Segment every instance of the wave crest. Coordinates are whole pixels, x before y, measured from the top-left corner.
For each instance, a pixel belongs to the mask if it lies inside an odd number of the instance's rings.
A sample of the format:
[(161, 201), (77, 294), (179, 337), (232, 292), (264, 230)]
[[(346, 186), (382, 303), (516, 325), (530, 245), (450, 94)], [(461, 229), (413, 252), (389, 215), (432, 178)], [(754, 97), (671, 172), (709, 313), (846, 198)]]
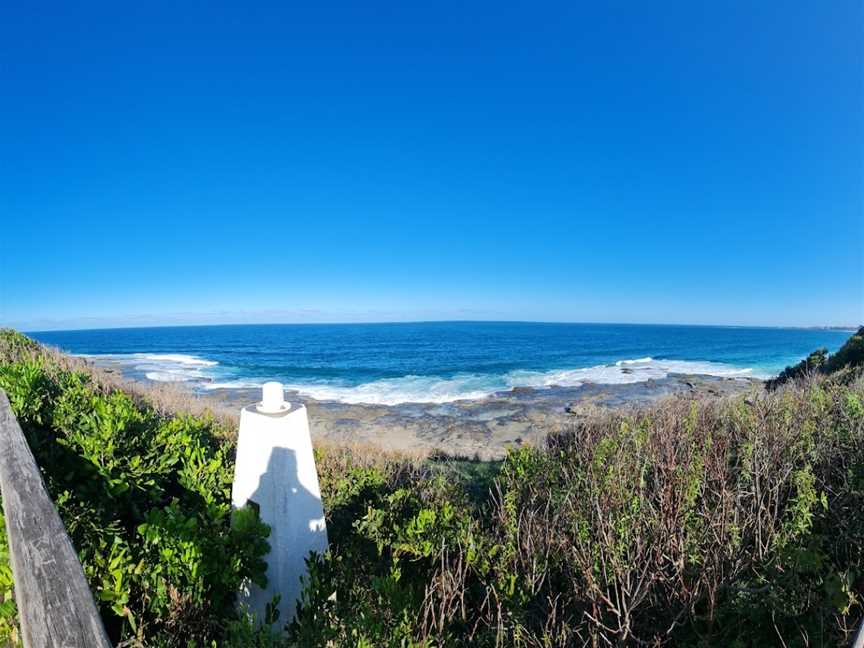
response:
[(131, 353), (127, 354), (76, 354), (80, 357), (84, 357), (97, 362), (101, 365), (112, 365), (127, 369), (138, 375), (155, 382), (192, 382), (210, 380), (212, 376), (208, 369), (217, 366), (218, 362), (187, 354), (161, 353)]
[[(754, 376), (752, 369), (705, 361), (664, 360), (645, 357), (589, 367), (541, 371), (515, 370), (500, 374), (461, 373), (449, 377), (412, 375), (375, 380), (357, 385), (323, 381), (299, 383), (285, 382), (285, 387), (303, 396), (320, 400), (355, 404), (396, 405), (404, 403), (445, 403), (461, 400), (480, 399), (516, 388), (578, 387), (584, 384), (629, 384), (665, 378), (671, 374), (698, 374), (725, 377)], [(183, 382), (204, 390), (259, 388), (267, 379), (240, 376), (231, 367), (215, 369), (217, 362), (186, 354), (133, 353), (86, 356), (105, 364), (113, 364), (132, 371), (133, 375), (157, 382)], [(268, 379), (280, 379), (278, 374)]]
[(315, 399), (357, 404), (396, 405), (406, 403), (440, 403), (483, 398), (519, 387), (528, 387), (540, 389), (554, 387), (578, 387), (584, 384), (629, 384), (665, 378), (671, 374), (697, 374), (724, 377), (748, 377), (753, 375), (752, 369), (709, 362), (663, 360), (644, 358), (584, 368), (544, 371), (512, 371), (502, 375), (482, 374), (459, 374), (448, 378), (412, 375), (391, 379), (382, 379), (355, 386), (295, 384), (287, 384), (286, 388)]

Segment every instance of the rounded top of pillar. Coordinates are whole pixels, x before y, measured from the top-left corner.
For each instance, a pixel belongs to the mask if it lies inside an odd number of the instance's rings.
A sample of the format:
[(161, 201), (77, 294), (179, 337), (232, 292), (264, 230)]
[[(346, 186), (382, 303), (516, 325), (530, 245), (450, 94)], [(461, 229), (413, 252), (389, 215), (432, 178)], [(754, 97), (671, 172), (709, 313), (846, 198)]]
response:
[(276, 414), (288, 411), (291, 406), (284, 399), (284, 391), (282, 383), (273, 381), (265, 383), (262, 387), (262, 400), (256, 406), (257, 411), (266, 414)]

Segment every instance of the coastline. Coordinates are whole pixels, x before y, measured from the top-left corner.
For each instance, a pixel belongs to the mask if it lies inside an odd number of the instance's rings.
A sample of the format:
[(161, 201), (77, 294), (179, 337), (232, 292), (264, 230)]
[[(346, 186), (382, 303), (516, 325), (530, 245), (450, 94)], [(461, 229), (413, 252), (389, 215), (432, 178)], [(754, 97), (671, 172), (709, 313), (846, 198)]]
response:
[[(481, 398), (459, 400), (443, 403), (402, 403), (394, 405), (351, 403), (317, 399), (286, 389), (288, 400), (303, 403), (308, 409), (313, 439), (342, 444), (367, 444), (394, 451), (425, 454), (442, 452), (448, 455), (493, 460), (502, 458), (509, 448), (525, 445), (541, 445), (548, 434), (564, 429), (578, 417), (597, 409), (629, 408), (647, 405), (667, 397), (678, 395), (696, 398), (716, 398), (746, 393), (763, 384), (760, 379), (740, 376), (717, 376), (701, 374), (670, 374), (666, 377), (630, 383), (585, 383), (579, 386), (517, 387)], [(236, 417), (241, 407), (260, 399), (260, 389), (250, 387), (201, 390), (186, 382), (166, 383), (131, 377), (116, 368), (110, 368), (88, 359), (87, 363), (139, 387), (144, 391), (173, 388), (195, 398), (202, 405), (226, 417)]]
[[(729, 396), (748, 392), (762, 382), (752, 378), (735, 378), (681, 374), (644, 382), (624, 384), (585, 384), (578, 387), (516, 388), (481, 399), (460, 400), (447, 403), (405, 403), (397, 405), (351, 404), (318, 400), (289, 393), (289, 399), (302, 401), (308, 408), (313, 437), (341, 443), (368, 443), (390, 450), (432, 452), (439, 451), (447, 454), (488, 460), (502, 458), (510, 447), (542, 444), (548, 434), (563, 429), (582, 413), (598, 408), (624, 408), (650, 404), (665, 397), (676, 395), (705, 398)], [(225, 406), (238, 408), (261, 397), (258, 389), (243, 390), (216, 390), (209, 395)]]
[(706, 398), (747, 392), (818, 348), (839, 349), (849, 336), (836, 332), (779, 329), (681, 326), (453, 322), (331, 325), (250, 325), (56, 332), (37, 336), (40, 342), (119, 379), (146, 399), (195, 412), (211, 411), (226, 421), (226, 433), (235, 428), (240, 405), (258, 401), (262, 382), (277, 379), (285, 385), (289, 399), (307, 404), (313, 435), (324, 442), (373, 444), (387, 449), (424, 454), (435, 452), (467, 457), (500, 458), (509, 446), (542, 445), (549, 434), (573, 424), (573, 411), (642, 406), (674, 394)]

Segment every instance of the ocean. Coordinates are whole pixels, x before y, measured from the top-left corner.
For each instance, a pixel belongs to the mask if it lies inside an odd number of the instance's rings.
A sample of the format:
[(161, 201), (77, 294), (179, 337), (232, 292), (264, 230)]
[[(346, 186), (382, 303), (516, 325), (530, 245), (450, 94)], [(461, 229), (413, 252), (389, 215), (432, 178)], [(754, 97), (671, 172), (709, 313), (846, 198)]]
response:
[(274, 379), (300, 394), (321, 400), (392, 405), (407, 402), (430, 403), (480, 398), (516, 387), (576, 386), (586, 383), (633, 383), (677, 373), (768, 378), (821, 346), (834, 352), (852, 333), (845, 331), (777, 328), (648, 325), (497, 322), (432, 322), (377, 324), (299, 324), (196, 326), (33, 332), (30, 336), (70, 353), (93, 357), (99, 364), (115, 366), (131, 378), (161, 382), (182, 382), (197, 390), (253, 387)]

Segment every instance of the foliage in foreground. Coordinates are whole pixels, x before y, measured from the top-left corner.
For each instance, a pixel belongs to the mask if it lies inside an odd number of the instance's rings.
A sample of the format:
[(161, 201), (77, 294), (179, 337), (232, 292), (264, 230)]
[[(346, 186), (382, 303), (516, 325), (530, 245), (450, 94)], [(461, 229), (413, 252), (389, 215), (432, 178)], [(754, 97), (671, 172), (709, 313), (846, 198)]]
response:
[(5, 526), (5, 520), (2, 510), (0, 510), (0, 646), (20, 646), (19, 633), (17, 625), (17, 609), (13, 594), (14, 581), (10, 563), (9, 550)]
[[(818, 377), (765, 394), (724, 401), (669, 400), (651, 408), (577, 420), (569, 432), (550, 437), (546, 448), (514, 450), (501, 465), (415, 461), (349, 448), (319, 448), (317, 455), (331, 548), (326, 556), (313, 559), (302, 606), (284, 641), (257, 630), (231, 607), (237, 578), (259, 576), (263, 534), (252, 519), (247, 530), (227, 524), (231, 453), (209, 436), (206, 420), (158, 417), (146, 409), (128, 407), (123, 394), (94, 393), (83, 376), (53, 371), (28, 360), (30, 352), (4, 358), (0, 345), (0, 386), (16, 396), (14, 408), (26, 426), (50, 485), (106, 615), (125, 637), (139, 637), (148, 645), (271, 645), (360, 647), (654, 645), (839, 645), (846, 641), (861, 618), (864, 573), (864, 382)], [(121, 584), (116, 590), (111, 559), (119, 557)], [(125, 592), (124, 607), (115, 606), (114, 591)], [(225, 556), (241, 556), (240, 564), (229, 564)], [(75, 479), (65, 479), (66, 459)]]
[(232, 447), (214, 438), (211, 421), (182, 415), (166, 417), (136, 404), (122, 391), (105, 391), (94, 385), (87, 374), (58, 368), (30, 339), (8, 330), (0, 333), (0, 386), (7, 394), (79, 556), (112, 640), (131, 644), (164, 645), (205, 645), (212, 640), (226, 641), (236, 619), (234, 598), (242, 580), (264, 581), (267, 529), (250, 510), (231, 511), (230, 488), (233, 475)]
[(861, 617), (864, 579), (864, 385), (832, 383), (823, 379), (768, 395), (717, 402), (672, 400), (640, 412), (619, 413), (576, 423), (568, 433), (549, 438), (546, 449), (522, 448), (506, 457), (487, 500), (472, 499), (462, 485), (431, 470), (395, 464), (371, 467), (357, 463), (346, 453), (320, 461), (332, 552), (314, 564), (305, 603), (291, 632), (300, 646), (449, 646), (692, 645), (697, 646), (840, 645)]

